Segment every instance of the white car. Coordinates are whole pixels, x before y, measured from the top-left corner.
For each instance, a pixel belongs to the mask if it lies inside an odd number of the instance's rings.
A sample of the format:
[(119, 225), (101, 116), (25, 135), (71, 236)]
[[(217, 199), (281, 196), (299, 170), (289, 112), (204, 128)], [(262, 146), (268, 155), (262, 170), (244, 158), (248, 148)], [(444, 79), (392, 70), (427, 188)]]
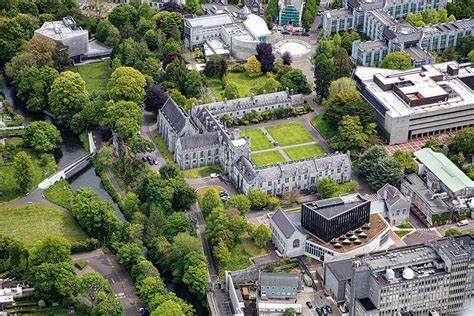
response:
[(464, 220), (462, 220), (457, 223), (458, 228), (459, 227), (464, 226), (469, 224), (468, 220), (466, 219)]
[(211, 173), (210, 176), (210, 178), (216, 178), (220, 175), (217, 173)]

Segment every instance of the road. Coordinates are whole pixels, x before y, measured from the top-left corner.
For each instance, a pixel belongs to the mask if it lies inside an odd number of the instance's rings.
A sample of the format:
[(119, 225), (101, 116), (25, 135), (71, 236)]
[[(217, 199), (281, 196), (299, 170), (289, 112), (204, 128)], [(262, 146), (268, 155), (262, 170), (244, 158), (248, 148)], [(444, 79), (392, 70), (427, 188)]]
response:
[(124, 267), (120, 265), (117, 259), (114, 255), (104, 253), (101, 248), (96, 250), (72, 255), (72, 262), (74, 263), (84, 259), (88, 264), (84, 270), (78, 272), (79, 275), (88, 271), (96, 271), (108, 280), (112, 288), (124, 307), (126, 315), (139, 315), (138, 309), (142, 307), (142, 304), (138, 297), (132, 280), (129, 274)]
[[(156, 165), (152, 165), (152, 168), (158, 170), (162, 166), (166, 164), (166, 161), (161, 153), (157, 148), (154, 142), (154, 138), (156, 134), (157, 125), (155, 121), (154, 114), (143, 109), (143, 114), (144, 120), (140, 128), (141, 135), (146, 139), (152, 142), (154, 146), (154, 150), (150, 153), (146, 153), (146, 155), (149, 155), (159, 163)], [(144, 154), (139, 154), (137, 157), (141, 158)]]
[(60, 210), (69, 217), (74, 218), (74, 217), (70, 211), (62, 207), (50, 202), (42, 196), (44, 196), (44, 190), (38, 188), (26, 195), (16, 200), (7, 203), (1, 204), (0, 205), (1, 206), (15, 206), (29, 204), (40, 204), (49, 206)]

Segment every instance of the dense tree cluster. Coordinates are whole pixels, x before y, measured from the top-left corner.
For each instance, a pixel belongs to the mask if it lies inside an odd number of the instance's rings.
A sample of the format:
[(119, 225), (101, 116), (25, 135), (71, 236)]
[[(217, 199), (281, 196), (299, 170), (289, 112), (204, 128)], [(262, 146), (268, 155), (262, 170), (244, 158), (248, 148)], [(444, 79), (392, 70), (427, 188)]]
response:
[(379, 65), (380, 68), (395, 69), (404, 70), (408, 69), (413, 68), (413, 67), (410, 55), (406, 52), (393, 52), (395, 53), (391, 53), (384, 57), (382, 61)]
[(408, 22), (418, 27), (422, 27), (426, 25), (433, 24), (443, 23), (448, 22), (452, 22), (456, 21), (456, 17), (452, 14), (448, 16), (448, 11), (444, 8), (437, 10), (432, 10), (426, 9), (423, 11), (416, 14), (412, 13), (408, 13), (405, 19)]
[(315, 0), (308, 0), (304, 5), (302, 17), (302, 22), (303, 28), (305, 28), (308, 32), (311, 27), (319, 10), (318, 2)]
[(384, 148), (380, 146), (373, 146), (362, 154), (359, 160), (360, 162), (358, 169), (360, 174), (373, 189), (377, 190), (387, 183), (395, 186), (399, 186), (404, 174), (402, 166), (398, 160), (394, 157), (389, 156)]
[(454, 15), (457, 19), (462, 19), (469, 18), (473, 16), (474, 16), (474, 1), (472, 0), (458, 0), (454, 2), (454, 1), (447, 4), (447, 13), (450, 17), (450, 15)]

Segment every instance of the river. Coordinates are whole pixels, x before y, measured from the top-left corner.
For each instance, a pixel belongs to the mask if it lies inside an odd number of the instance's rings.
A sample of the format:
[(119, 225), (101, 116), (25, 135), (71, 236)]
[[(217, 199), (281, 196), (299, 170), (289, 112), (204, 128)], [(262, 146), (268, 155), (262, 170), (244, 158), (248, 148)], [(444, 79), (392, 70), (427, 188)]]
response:
[[(83, 187), (91, 187), (102, 199), (111, 203), (114, 207), (119, 217), (124, 218), (117, 205), (106, 191), (102, 184), (100, 177), (95, 173), (95, 169), (89, 164), (87, 167), (78, 172), (70, 178), (68, 180), (74, 190)], [(55, 158), (59, 168), (85, 155), (85, 151), (78, 137), (70, 131), (64, 128), (60, 128), (63, 142)], [(51, 123), (53, 118), (45, 114), (32, 112), (28, 110), (22, 102), (16, 98), (15, 93), (12, 86), (8, 85), (5, 81), (2, 92), (6, 100), (12, 104), (15, 111), (24, 117), (24, 124), (27, 125), (32, 121), (41, 120)], [(192, 304), (195, 309), (198, 316), (206, 316), (208, 313), (196, 296), (190, 293), (185, 285), (172, 283), (171, 274), (167, 273), (162, 275), (164, 281), (168, 290), (175, 293), (179, 297)], [(107, 137), (106, 133), (102, 133), (98, 131), (94, 135), (99, 138), (103, 138)], [(99, 142), (107, 140), (105, 139), (98, 139)]]

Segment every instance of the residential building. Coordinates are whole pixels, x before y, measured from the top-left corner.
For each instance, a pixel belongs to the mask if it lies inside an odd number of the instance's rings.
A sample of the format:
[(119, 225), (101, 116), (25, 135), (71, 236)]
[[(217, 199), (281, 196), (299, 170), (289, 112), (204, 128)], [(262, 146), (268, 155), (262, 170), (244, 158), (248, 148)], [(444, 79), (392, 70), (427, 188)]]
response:
[(438, 64), (426, 65), (411, 70), (394, 70), (359, 66), (355, 69), (353, 77), (365, 99), (371, 104), (375, 111), (377, 123), (386, 140), (390, 144), (397, 144), (404, 143), (411, 139), (450, 132), (474, 125), (474, 63), (459, 64), (455, 62), (447, 62)]
[(243, 13), (238, 15), (245, 20), (236, 19), (230, 13), (221, 13), (196, 17), (184, 18), (184, 41), (187, 48), (192, 49), (196, 47), (203, 47), (206, 58), (213, 55), (232, 56), (238, 59), (245, 60), (252, 55), (256, 54), (256, 46), (260, 43), (264, 43), (268, 42), (271, 33), (268, 29), (265, 21), (259, 15)]
[(66, 17), (59, 21), (52, 21), (44, 22), (42, 26), (33, 33), (37, 36), (43, 36), (51, 39), (67, 47), (69, 56), (73, 59), (74, 62), (80, 62), (86, 60), (107, 57), (111, 55), (113, 48), (104, 45), (95, 40), (88, 40), (88, 31), (78, 26), (72, 17)]
[(279, 21), (278, 19), (280, 25), (285, 25), (300, 26), (302, 17), (303, 9), (305, 1), (303, 0), (279, 0), (278, 4), (279, 12)]
[(296, 299), (298, 293), (303, 290), (303, 282), (301, 274), (297, 273), (275, 273), (261, 272), (259, 276), (259, 282), (260, 296), (262, 300), (270, 300), (274, 299), (285, 300)]
[[(285, 258), (290, 258), (305, 255), (321, 261), (328, 262), (344, 258), (351, 258), (356, 255), (389, 247), (392, 243), (389, 238), (390, 226), (379, 213), (383, 212), (378, 210), (369, 215), (371, 202), (364, 199), (356, 194), (339, 197), (340, 200), (329, 199), (303, 204), (301, 212), (287, 213), (280, 209), (270, 218), (269, 225), (272, 232), (272, 242), (280, 254)], [(328, 220), (323, 216), (319, 216), (317, 212), (322, 213), (333, 220)], [(359, 220), (356, 216), (360, 216), (364, 220)], [(338, 233), (332, 233), (327, 227)], [(318, 211), (318, 205), (322, 209)]]
[(224, 172), (241, 192), (246, 193), (253, 187), (257, 187), (272, 195), (281, 195), (287, 192), (298, 190), (315, 191), (317, 181), (324, 177), (330, 177), (340, 183), (350, 181), (351, 175), (351, 162), (349, 153), (335, 153), (313, 158), (293, 161), (262, 167), (257, 167), (251, 162), (250, 138), (242, 138), (238, 129), (228, 129), (220, 122), (224, 115), (228, 115), (235, 120), (242, 118), (245, 114), (254, 111), (258, 113), (302, 105), (303, 100), (301, 95), (292, 95), (288, 89), (283, 91), (245, 98), (230, 100), (203, 105), (195, 105), (189, 113), (185, 113), (170, 97), (159, 111), (157, 118), (158, 133), (162, 136), (180, 169), (187, 169), (216, 164), (220, 164)]
[(264, 1), (260, 0), (244, 0), (244, 5), (249, 9), (251, 13), (258, 15), (260, 15), (262, 12), (263, 14), (262, 2)]
[(339, 260), (325, 264), (324, 281), (324, 287), (327, 294), (333, 297), (336, 302), (347, 307), (351, 316), (380, 315), (458, 315), (471, 311), (473, 307), (472, 303), (474, 284), (474, 235), (470, 234), (430, 241), (425, 244), (401, 247), (357, 256), (350, 260)]
[(379, 202), (380, 200), (383, 204), (384, 216), (392, 226), (397, 226), (404, 223), (408, 222), (410, 209), (410, 200), (406, 197), (395, 187), (389, 184), (387, 184), (377, 191), (377, 197)]
[(361, 226), (369, 222), (370, 208), (370, 202), (361, 197), (359, 194), (353, 194), (302, 204), (302, 218), (301, 222), (303, 227), (317, 237), (327, 242)]

